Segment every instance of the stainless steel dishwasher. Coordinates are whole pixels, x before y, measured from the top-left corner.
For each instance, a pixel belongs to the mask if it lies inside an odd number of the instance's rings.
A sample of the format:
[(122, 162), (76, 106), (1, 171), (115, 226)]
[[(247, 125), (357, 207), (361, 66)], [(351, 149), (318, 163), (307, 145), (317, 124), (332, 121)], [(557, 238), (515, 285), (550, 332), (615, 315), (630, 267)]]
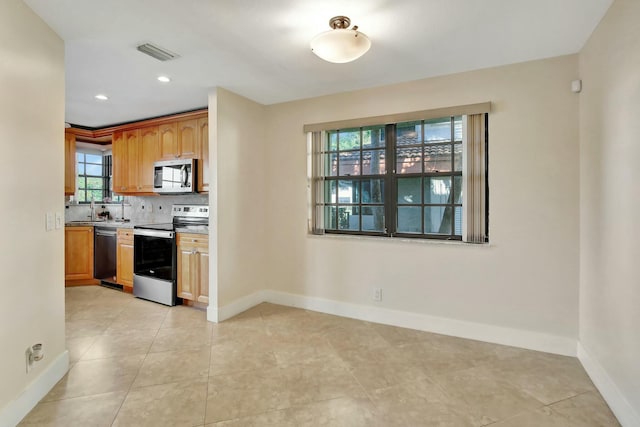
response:
[(105, 228), (95, 227), (94, 240), (94, 277), (102, 282), (111, 285), (116, 285), (116, 263), (117, 241), (117, 231), (112, 228)]

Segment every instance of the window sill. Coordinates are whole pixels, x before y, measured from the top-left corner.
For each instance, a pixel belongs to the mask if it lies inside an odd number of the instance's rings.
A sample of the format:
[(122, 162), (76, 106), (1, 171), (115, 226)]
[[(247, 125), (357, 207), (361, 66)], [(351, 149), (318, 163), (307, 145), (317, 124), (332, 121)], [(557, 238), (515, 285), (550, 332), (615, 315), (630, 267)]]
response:
[(325, 239), (348, 240), (365, 241), (378, 242), (401, 243), (405, 243), (423, 245), (446, 245), (468, 247), (492, 247), (491, 243), (470, 243), (457, 240), (426, 239), (422, 238), (393, 237), (364, 235), (334, 234), (330, 233), (320, 235), (307, 233), (307, 237), (313, 239)]

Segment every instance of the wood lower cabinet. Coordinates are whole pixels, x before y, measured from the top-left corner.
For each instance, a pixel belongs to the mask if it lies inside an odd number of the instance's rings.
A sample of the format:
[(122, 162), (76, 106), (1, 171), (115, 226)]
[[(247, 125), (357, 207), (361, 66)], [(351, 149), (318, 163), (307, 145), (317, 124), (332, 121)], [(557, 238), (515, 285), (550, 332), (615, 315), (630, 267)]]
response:
[(203, 303), (209, 303), (209, 263), (208, 236), (200, 234), (177, 233), (177, 297), (188, 300)]
[(123, 286), (123, 290), (128, 291), (132, 291), (133, 287), (133, 273), (134, 250), (133, 229), (118, 229), (117, 232), (116, 277), (117, 283)]
[(65, 195), (74, 195), (76, 188), (76, 165), (75, 160), (76, 152), (76, 139), (75, 135), (69, 132), (65, 132), (65, 190), (64, 188)]
[(65, 280), (93, 280), (94, 268), (94, 227), (78, 226), (80, 227), (65, 227)]

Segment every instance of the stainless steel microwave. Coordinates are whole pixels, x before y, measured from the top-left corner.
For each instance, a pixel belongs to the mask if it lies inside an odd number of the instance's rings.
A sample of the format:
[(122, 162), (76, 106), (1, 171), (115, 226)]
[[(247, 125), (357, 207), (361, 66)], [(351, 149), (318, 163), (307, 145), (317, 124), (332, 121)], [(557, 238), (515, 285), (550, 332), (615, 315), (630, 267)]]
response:
[(173, 194), (189, 193), (197, 191), (196, 184), (196, 159), (177, 159), (179, 160), (159, 161), (154, 163), (154, 192), (158, 193)]

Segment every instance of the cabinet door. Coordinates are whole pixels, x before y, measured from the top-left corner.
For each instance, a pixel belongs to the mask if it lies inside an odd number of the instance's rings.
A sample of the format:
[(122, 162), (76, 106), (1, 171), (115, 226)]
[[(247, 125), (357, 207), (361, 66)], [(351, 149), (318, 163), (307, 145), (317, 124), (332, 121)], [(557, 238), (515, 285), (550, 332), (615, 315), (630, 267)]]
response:
[(76, 184), (76, 167), (75, 158), (76, 152), (75, 135), (71, 133), (65, 133), (65, 195), (71, 195), (75, 194)]
[(65, 227), (65, 280), (93, 279), (94, 253), (94, 238), (93, 227)]
[(138, 159), (139, 137), (139, 130), (135, 129), (136, 130), (129, 130), (124, 132), (123, 135), (126, 147), (127, 158), (126, 159), (126, 177), (127, 175), (126, 183), (127, 193), (134, 193), (138, 192)]
[(117, 283), (123, 285), (123, 287), (133, 287), (133, 259), (134, 255), (133, 246), (133, 234), (131, 230), (118, 230), (118, 235), (116, 271)]
[(177, 297), (189, 300), (195, 300), (194, 286), (195, 286), (196, 250), (193, 246), (187, 245), (179, 244), (177, 248)]
[(158, 160), (172, 160), (178, 157), (177, 123), (167, 123), (159, 126), (159, 145)]
[(209, 257), (208, 250), (199, 247), (197, 255), (197, 275), (196, 300), (202, 303), (209, 303)]
[(199, 146), (198, 149), (198, 181), (197, 186), (199, 192), (209, 192), (209, 133), (208, 118), (206, 117), (197, 120), (198, 128), (197, 142)]
[(127, 151), (122, 131), (118, 131), (113, 134), (112, 145), (113, 157), (112, 155), (113, 168), (112, 172), (113, 190), (116, 193), (122, 194), (127, 192), (127, 172), (128, 166), (127, 155)]
[(138, 180), (137, 191), (143, 193), (152, 193), (154, 181), (154, 163), (158, 157), (159, 133), (158, 125), (140, 129), (140, 137), (138, 145)]
[(197, 138), (198, 132), (198, 126), (196, 118), (191, 120), (183, 120), (178, 122), (178, 157), (183, 158), (196, 158), (198, 155), (197, 147), (198, 148)]

